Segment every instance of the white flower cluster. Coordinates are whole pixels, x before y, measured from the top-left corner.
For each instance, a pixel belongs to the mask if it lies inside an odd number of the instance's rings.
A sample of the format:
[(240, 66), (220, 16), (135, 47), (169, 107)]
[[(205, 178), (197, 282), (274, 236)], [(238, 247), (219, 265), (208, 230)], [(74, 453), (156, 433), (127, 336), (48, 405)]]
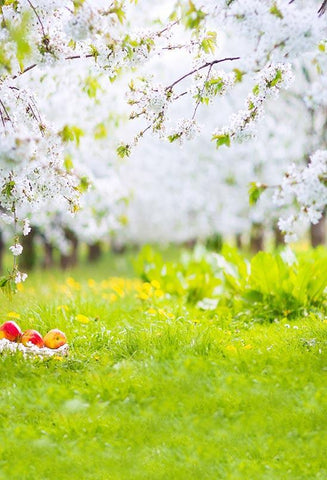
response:
[(197, 136), (201, 129), (199, 125), (195, 119), (182, 119), (177, 123), (176, 127), (172, 129), (168, 137), (171, 142), (177, 141), (178, 144), (182, 145), (185, 140), (193, 140)]
[(279, 228), (286, 233), (285, 238), (287, 242), (295, 241), (297, 238), (296, 230), (301, 224), (310, 222), (314, 224), (318, 223), (327, 204), (327, 150), (319, 150), (311, 156), (309, 164), (305, 167), (301, 168), (293, 164), (285, 176), (280, 188), (276, 193), (275, 197), (275, 201), (278, 205), (282, 205), (294, 203), (297, 211), (285, 218), (279, 219)]
[(305, 6), (300, 0), (291, 3), (287, 0), (234, 0), (230, 3), (230, 8), (220, 10), (218, 20), (221, 24), (225, 24), (233, 31), (237, 25), (240, 42), (244, 39), (246, 43), (251, 45), (249, 53), (243, 60), (246, 69), (262, 67), (269, 62), (276, 62), (291, 61), (308, 49), (313, 48), (322, 36), (324, 28), (324, 19), (318, 18), (317, 11), (321, 2), (305, 2)]
[(14, 256), (18, 256), (22, 254), (23, 249), (22, 245), (18, 244), (16, 244), (10, 247), (9, 248), (9, 249), (12, 253)]
[(130, 85), (130, 90), (128, 98), (128, 103), (136, 109), (130, 114), (131, 119), (143, 115), (148, 121), (155, 121), (158, 117), (159, 114), (163, 116), (167, 109), (168, 103), (170, 99), (169, 94), (165, 88), (160, 84), (152, 85), (145, 77), (142, 81), (140, 86)]
[(25, 273), (18, 271), (17, 271), (15, 275), (15, 279), (14, 280), (16, 284), (17, 284), (24, 282), (27, 278), (29, 276)]
[[(311, 84), (308, 89), (305, 96), (305, 101), (308, 107), (312, 109), (319, 107), (327, 108), (327, 75), (320, 75), (318, 79)], [(327, 58), (327, 53), (326, 56)]]
[(204, 73), (200, 72), (195, 76), (195, 85), (192, 92), (194, 97), (196, 101), (200, 101), (207, 104), (212, 101), (215, 97), (225, 95), (232, 89), (235, 84), (235, 72), (230, 73), (212, 68), (210, 68), (209, 75)]
[(227, 145), (233, 139), (239, 141), (253, 137), (256, 134), (255, 125), (262, 116), (264, 112), (264, 103), (273, 96), (277, 96), (283, 86), (288, 89), (293, 79), (291, 64), (276, 63), (278, 64), (268, 65), (258, 73), (255, 79), (255, 84), (251, 93), (246, 100), (247, 110), (241, 110), (237, 113), (232, 115), (228, 126), (216, 131), (213, 138), (228, 138)]

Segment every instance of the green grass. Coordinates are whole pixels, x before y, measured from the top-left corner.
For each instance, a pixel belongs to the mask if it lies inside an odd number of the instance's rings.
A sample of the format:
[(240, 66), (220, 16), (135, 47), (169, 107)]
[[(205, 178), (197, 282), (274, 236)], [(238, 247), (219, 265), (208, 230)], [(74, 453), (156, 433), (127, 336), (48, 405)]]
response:
[[(20, 313), (19, 323), (23, 329), (34, 327), (44, 333), (51, 328), (58, 327), (66, 332), (71, 347), (68, 359), (25, 360), (19, 355), (0, 355), (0, 479), (9, 480), (117, 480), (169, 480), (258, 479), (295, 480), (326, 479), (327, 418), (327, 324), (322, 317), (311, 315), (286, 322), (261, 324), (237, 319), (226, 309), (205, 312), (186, 304), (182, 298), (163, 296), (153, 287), (144, 300), (137, 298), (138, 281), (123, 283), (118, 280), (100, 283), (121, 270), (130, 277), (132, 271), (121, 256), (118, 267), (111, 261), (96, 265), (92, 271), (82, 267), (72, 273), (75, 280), (66, 282), (67, 274), (56, 272), (32, 274), (22, 291), (11, 299), (3, 297), (0, 308), (1, 319), (6, 321), (8, 312)], [(90, 321), (84, 324), (75, 319), (78, 314), (86, 315)]]

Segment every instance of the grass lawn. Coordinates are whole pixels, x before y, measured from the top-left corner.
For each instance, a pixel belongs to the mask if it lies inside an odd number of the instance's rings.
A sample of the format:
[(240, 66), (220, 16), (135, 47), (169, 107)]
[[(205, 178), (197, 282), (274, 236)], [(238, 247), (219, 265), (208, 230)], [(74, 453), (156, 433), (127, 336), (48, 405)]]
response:
[[(35, 328), (43, 333), (56, 327), (66, 332), (70, 346), (69, 358), (23, 359), (20, 354), (0, 356), (0, 479), (7, 480), (130, 480), (182, 480), (247, 479), (306, 480), (327, 478), (327, 322), (315, 316), (264, 324), (240, 321), (232, 317), (229, 312), (202, 311), (178, 298), (166, 295), (156, 282), (151, 286), (131, 277), (131, 272), (121, 257), (120, 264), (106, 263), (93, 267), (93, 271), (81, 268), (71, 274), (55, 273), (32, 274), (20, 292), (10, 300), (3, 295), (0, 308), (1, 322), (16, 317), (22, 329)], [(124, 272), (125, 278), (112, 277), (120, 270)]]

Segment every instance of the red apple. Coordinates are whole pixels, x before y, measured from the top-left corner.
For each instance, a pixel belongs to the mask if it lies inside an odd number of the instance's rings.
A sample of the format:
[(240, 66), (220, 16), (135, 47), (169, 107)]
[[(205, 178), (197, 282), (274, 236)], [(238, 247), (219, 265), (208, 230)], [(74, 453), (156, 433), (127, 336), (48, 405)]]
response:
[(23, 334), (21, 338), (21, 343), (26, 347), (29, 342), (36, 346), (40, 348), (44, 347), (44, 344), (43, 339), (41, 335), (38, 331), (31, 329), (27, 329)]
[(52, 349), (56, 349), (67, 343), (67, 339), (65, 334), (61, 331), (58, 329), (52, 329), (45, 335), (43, 339), (44, 343), (45, 346)]
[(4, 323), (3, 323), (0, 328), (0, 339), (4, 338), (9, 340), (12, 341), (18, 341), (22, 334), (22, 332), (19, 326), (13, 321), (8, 321)]

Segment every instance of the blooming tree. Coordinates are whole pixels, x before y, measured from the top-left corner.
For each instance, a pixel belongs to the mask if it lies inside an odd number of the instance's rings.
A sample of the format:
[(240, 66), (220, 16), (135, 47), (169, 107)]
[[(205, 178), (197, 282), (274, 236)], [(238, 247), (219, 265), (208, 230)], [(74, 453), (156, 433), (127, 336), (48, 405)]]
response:
[[(11, 251), (16, 256), (22, 253), (18, 235), (30, 231), (25, 211), (29, 210), (31, 218), (55, 200), (57, 209), (74, 212), (78, 209), (80, 195), (86, 188), (82, 165), (73, 169), (65, 156), (66, 141), (72, 139), (77, 141), (81, 135), (78, 124), (58, 126), (42, 106), (32, 72), (37, 72), (38, 82), (43, 81), (43, 77), (56, 77), (58, 71), (80, 61), (92, 72), (102, 72), (112, 81), (134, 68), (141, 65), (136, 78), (128, 82), (129, 102), (132, 108), (130, 117), (138, 120), (134, 139), (120, 144), (117, 150), (119, 156), (128, 156), (133, 146), (147, 133), (157, 134), (173, 143), (194, 137), (202, 129), (196, 119), (203, 105), (217, 105), (215, 100), (237, 91), (237, 85), (244, 81), (249, 87), (243, 106), (235, 105), (229, 120), (218, 112), (211, 137), (217, 147), (230, 145), (235, 141), (251, 138), (262, 119), (266, 102), (291, 84), (294, 73), (291, 68), (298, 60), (306, 55), (314, 57), (318, 50), (325, 59), (326, 22), (323, 15), (325, 2), (312, 1), (308, 7), (303, 1), (273, 0), (230, 0), (208, 1), (203, 5), (199, 0), (155, 3), (142, 0), (138, 6), (126, 1), (88, 0), (59, 1), (55, 0), (1, 0), (0, 5), (1, 22), (0, 49), (0, 128), (1, 208), (7, 222), (12, 222), (15, 237)], [(182, 52), (184, 62), (172, 72), (170, 81), (164, 84), (152, 72), (150, 63), (160, 58), (169, 65), (176, 52)], [(180, 119), (176, 118), (175, 104), (189, 102), (189, 114)], [(24, 276), (14, 263), (13, 273), (2, 282), (23, 280)], [(79, 103), (80, 95), (76, 94), (69, 101)], [(320, 154), (316, 157), (321, 162), (325, 155)], [(76, 90), (80, 91), (80, 85), (76, 82)], [(149, 75), (145, 66), (150, 64)]]

